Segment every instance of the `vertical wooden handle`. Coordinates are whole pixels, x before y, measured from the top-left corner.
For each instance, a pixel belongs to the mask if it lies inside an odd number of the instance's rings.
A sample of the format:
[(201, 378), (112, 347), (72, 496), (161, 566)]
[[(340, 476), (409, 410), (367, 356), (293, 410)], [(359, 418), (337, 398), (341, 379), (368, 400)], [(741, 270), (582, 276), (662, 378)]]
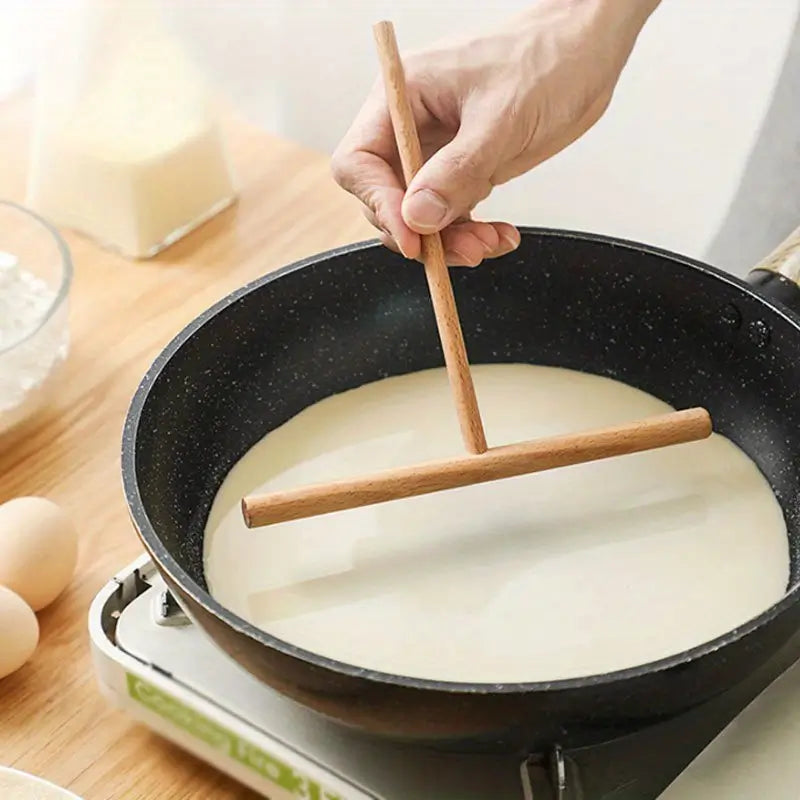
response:
[[(488, 449), (472, 378), (441, 237), (437, 234), (422, 236), (422, 253), (428, 285), (463, 439), (467, 451), (473, 454), (482, 454)], [(389, 110), (394, 130), (406, 185), (407, 187), (423, 164), (422, 150), (407, 90), (403, 68), (392, 23), (384, 21), (374, 25), (374, 35), (381, 66)]]

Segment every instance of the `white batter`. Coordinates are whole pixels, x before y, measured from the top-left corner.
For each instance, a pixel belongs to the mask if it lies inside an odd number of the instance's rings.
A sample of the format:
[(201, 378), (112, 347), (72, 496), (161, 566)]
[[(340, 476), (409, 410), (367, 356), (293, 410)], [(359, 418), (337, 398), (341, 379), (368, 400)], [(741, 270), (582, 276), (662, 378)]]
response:
[[(206, 575), (212, 595), (236, 613), (283, 640), (337, 660), (389, 673), (443, 680), (492, 683), (548, 680), (600, 673), (649, 662), (712, 639), (760, 613), (783, 595), (789, 579), (788, 539), (780, 507), (757, 467), (732, 443), (715, 433), (710, 440), (248, 531), (241, 518), (240, 501), (243, 495), (322, 481), (463, 453), (445, 371), (433, 370), (376, 382), (325, 400), (303, 411), (253, 447), (228, 475), (213, 504), (206, 528)], [(565, 370), (524, 365), (489, 365), (472, 368), (490, 446), (629, 421), (671, 410), (665, 403), (616, 381)]]

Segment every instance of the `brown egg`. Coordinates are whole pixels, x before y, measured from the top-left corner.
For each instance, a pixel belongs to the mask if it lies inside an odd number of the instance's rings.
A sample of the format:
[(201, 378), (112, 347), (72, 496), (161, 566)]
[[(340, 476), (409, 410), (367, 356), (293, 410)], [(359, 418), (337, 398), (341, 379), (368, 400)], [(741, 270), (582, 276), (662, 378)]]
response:
[(19, 595), (4, 587), (0, 587), (0, 680), (18, 669), (30, 659), (38, 645), (39, 633), (38, 619), (32, 610)]
[(0, 505), (0, 586), (5, 586), (17, 593), (36, 612), (53, 601), (65, 589), (73, 574), (77, 559), (78, 541), (77, 532), (69, 516), (52, 501), (38, 497), (21, 497)]

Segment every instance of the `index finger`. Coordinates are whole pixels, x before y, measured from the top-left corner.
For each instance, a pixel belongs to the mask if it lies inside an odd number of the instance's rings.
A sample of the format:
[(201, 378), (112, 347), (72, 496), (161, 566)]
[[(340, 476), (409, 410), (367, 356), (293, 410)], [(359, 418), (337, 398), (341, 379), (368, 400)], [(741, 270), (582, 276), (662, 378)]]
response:
[(399, 162), (394, 133), (382, 90), (376, 88), (369, 97), (334, 153), (331, 162), (332, 172), (337, 183), (356, 197), (371, 210), (380, 227), (392, 237), (407, 258), (418, 258), (420, 251), (420, 237), (405, 224), (401, 210), (405, 187), (399, 175)]

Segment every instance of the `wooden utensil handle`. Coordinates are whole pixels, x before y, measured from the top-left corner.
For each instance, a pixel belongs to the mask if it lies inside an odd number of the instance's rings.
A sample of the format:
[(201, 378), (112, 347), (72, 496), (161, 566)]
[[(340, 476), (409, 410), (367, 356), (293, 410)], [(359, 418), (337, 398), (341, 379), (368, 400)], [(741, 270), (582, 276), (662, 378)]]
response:
[(758, 264), (754, 267), (752, 271), (763, 270), (778, 273), (796, 284), (800, 284), (800, 227), (798, 227), (768, 255)]
[(700, 407), (590, 432), (565, 435), (534, 441), (494, 448), (479, 456), (468, 456), (383, 471), (374, 475), (244, 498), (242, 502), (243, 516), (248, 527), (257, 527), (481, 483), (704, 439), (712, 434), (712, 424), (708, 412)]
[[(426, 276), (465, 448), (471, 453), (478, 454), (486, 451), (487, 445), (469, 365), (462, 331), (458, 315), (441, 236), (437, 233), (422, 237), (422, 252)], [(374, 35), (380, 60), (387, 100), (405, 180), (407, 187), (423, 164), (422, 152), (412, 108), (409, 99), (404, 72), (392, 23), (383, 21), (374, 25)]]

